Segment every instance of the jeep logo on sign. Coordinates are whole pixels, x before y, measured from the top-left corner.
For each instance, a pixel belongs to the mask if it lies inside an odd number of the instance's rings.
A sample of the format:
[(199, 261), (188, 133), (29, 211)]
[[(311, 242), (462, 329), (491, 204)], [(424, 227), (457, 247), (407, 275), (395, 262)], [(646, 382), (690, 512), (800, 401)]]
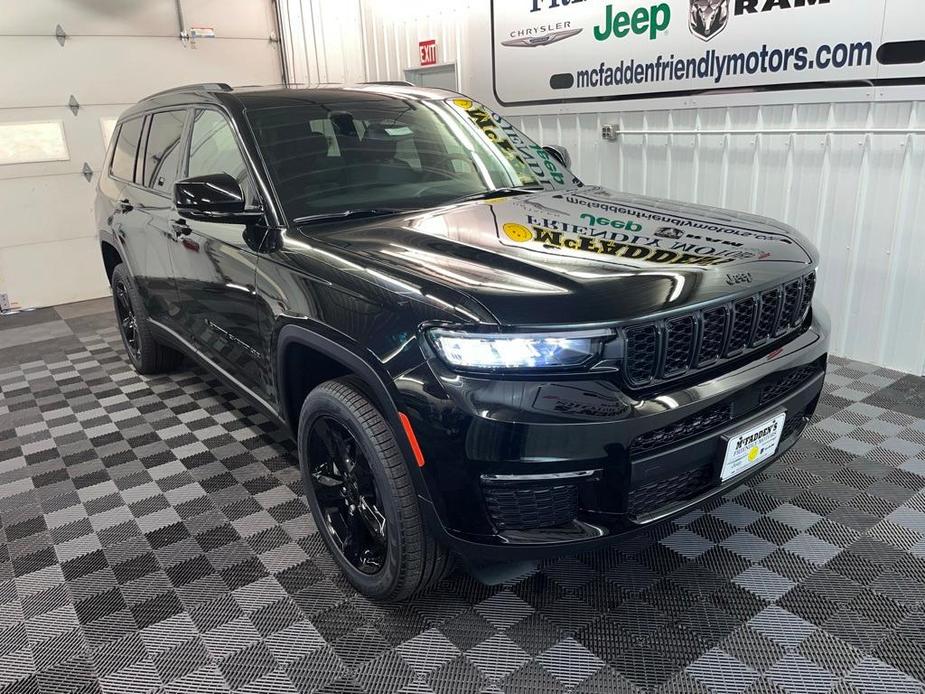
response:
[(690, 0), (690, 14), (689, 23), (692, 34), (705, 41), (709, 41), (724, 30), (728, 24), (729, 10), (729, 0)]

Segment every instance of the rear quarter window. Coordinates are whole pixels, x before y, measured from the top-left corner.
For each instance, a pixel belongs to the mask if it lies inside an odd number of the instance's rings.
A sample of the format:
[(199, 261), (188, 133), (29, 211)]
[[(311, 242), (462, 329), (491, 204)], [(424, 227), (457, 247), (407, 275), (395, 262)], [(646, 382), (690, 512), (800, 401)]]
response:
[(110, 169), (110, 175), (130, 182), (134, 181), (135, 163), (141, 135), (143, 120), (141, 116), (126, 121), (120, 126), (115, 145), (112, 163)]

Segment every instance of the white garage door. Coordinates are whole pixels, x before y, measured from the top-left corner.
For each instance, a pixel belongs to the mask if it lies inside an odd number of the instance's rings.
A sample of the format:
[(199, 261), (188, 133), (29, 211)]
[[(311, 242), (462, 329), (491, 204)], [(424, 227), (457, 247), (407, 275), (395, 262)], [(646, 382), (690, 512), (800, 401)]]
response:
[[(225, 82), (233, 85), (281, 83), (280, 58), (273, 0), (29, 0), (3, 3), (0, 24), (0, 161), (0, 310), (43, 306), (101, 296), (108, 292), (99, 254), (92, 204), (98, 176), (113, 122), (126, 107), (150, 93), (177, 85), (200, 82)], [(186, 34), (199, 38), (180, 39), (181, 26)], [(88, 181), (84, 166), (93, 171)]]

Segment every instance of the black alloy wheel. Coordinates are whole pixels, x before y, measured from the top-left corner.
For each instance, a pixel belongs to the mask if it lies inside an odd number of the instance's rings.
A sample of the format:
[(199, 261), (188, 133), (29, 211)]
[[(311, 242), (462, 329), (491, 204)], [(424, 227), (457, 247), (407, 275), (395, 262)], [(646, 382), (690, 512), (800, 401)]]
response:
[(385, 563), (388, 547), (386, 518), (379, 504), (378, 490), (369, 464), (357, 440), (347, 427), (332, 416), (322, 415), (314, 421), (308, 437), (308, 454), (311, 467), (311, 483), (329, 535), (337, 548), (349, 564), (365, 575), (374, 575), (381, 571)]
[(140, 362), (142, 355), (141, 341), (138, 330), (138, 320), (125, 281), (119, 280), (115, 286), (117, 316), (121, 333), (127, 349), (135, 362)]
[(183, 362), (183, 355), (178, 351), (159, 342), (153, 335), (144, 303), (125, 264), (119, 264), (114, 268), (111, 279), (114, 308), (122, 340), (128, 357), (134, 369), (139, 373), (145, 375), (164, 373), (174, 370)]

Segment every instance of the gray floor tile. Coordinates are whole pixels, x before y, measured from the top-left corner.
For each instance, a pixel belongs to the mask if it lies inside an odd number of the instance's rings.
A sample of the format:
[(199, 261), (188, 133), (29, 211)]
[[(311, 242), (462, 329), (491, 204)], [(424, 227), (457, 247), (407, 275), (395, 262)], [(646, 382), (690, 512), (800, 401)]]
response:
[(58, 306), (54, 309), (59, 317), (66, 320), (99, 314), (112, 312), (113, 307), (112, 298), (108, 296), (100, 298)]
[(70, 336), (74, 333), (69, 326), (63, 320), (53, 320), (0, 331), (0, 350), (46, 340)]
[(603, 692), (675, 691), (710, 692), (922, 691), (925, 672), (920, 658), (925, 616), (925, 453), (918, 435), (925, 434), (925, 380), (835, 358), (829, 389), (851, 397), (827, 397), (826, 418), (802, 444), (729, 498), (633, 538), (615, 551), (548, 562), (503, 586), (487, 587), (458, 572), (435, 589), (402, 605), (376, 605), (354, 593), (333, 568), (304, 502), (291, 440), (199, 368), (147, 379), (134, 374), (124, 357), (109, 298), (65, 307), (0, 325), (0, 690), (35, 692), (74, 690), (238, 691)]

